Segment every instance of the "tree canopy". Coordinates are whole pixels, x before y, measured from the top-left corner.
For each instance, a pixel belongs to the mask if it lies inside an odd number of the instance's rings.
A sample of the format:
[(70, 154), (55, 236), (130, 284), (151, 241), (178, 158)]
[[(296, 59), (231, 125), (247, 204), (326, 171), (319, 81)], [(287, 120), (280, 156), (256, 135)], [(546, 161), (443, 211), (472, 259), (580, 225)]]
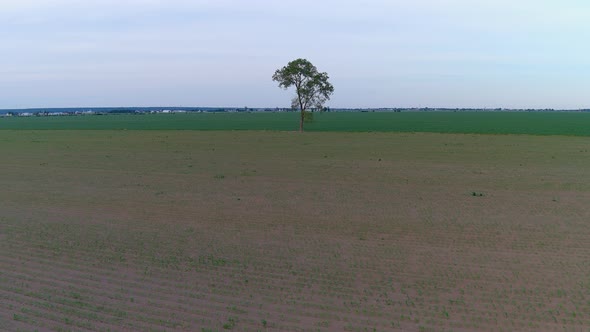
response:
[(327, 73), (318, 71), (316, 67), (308, 60), (299, 58), (290, 62), (282, 68), (277, 70), (272, 77), (273, 81), (279, 82), (279, 87), (286, 89), (294, 85), (296, 91), (296, 95), (292, 100), (292, 108), (297, 109), (301, 112), (300, 125), (300, 131), (303, 131), (303, 124), (305, 116), (305, 112), (310, 109), (322, 109), (325, 102), (329, 100), (335, 88), (328, 81), (329, 77)]

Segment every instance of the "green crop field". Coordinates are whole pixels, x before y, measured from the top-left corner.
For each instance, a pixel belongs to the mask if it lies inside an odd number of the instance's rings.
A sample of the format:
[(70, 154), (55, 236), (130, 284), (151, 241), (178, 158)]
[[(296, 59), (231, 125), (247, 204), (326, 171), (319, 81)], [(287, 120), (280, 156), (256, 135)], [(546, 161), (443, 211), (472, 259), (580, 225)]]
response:
[[(306, 131), (331, 132), (425, 132), (448, 133), (511, 134), (552, 135), (590, 136), (590, 113), (558, 112), (449, 112), (349, 113), (315, 113), (314, 122), (306, 125)], [(140, 130), (268, 130), (289, 131), (298, 130), (298, 113), (217, 113), (171, 114), (121, 115), (58, 117), (34, 117), (0, 118), (0, 129), (26, 129), (30, 130), (65, 129), (92, 129), (96, 130), (115, 129)]]

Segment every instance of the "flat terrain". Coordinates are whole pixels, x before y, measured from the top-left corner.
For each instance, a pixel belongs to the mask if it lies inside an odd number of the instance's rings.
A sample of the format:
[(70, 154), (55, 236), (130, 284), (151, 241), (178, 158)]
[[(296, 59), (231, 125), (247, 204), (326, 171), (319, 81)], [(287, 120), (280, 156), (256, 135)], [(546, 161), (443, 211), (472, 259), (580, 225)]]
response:
[(386, 133), (305, 133), (250, 131), (13, 131), (0, 131), (0, 209), (0, 330), (86, 330), (289, 331), (328, 330), (366, 331), (403, 330), (442, 331), (502, 330), (507, 331), (583, 330), (590, 328), (590, 206), (590, 139), (585, 137)]
[[(362, 113), (358, 112), (333, 112), (331, 113), (314, 113), (314, 122), (306, 124), (306, 131), (323, 132), (413, 132), (452, 133), (556, 135), (577, 136), (590, 136), (590, 112), (403, 112), (399, 113), (389, 112)], [(57, 130), (110, 130), (114, 129), (129, 130), (267, 130), (290, 131), (298, 130), (298, 112), (284, 112), (282, 113), (205, 113), (122, 115), (83, 116), (25, 117), (0, 118), (0, 129)]]

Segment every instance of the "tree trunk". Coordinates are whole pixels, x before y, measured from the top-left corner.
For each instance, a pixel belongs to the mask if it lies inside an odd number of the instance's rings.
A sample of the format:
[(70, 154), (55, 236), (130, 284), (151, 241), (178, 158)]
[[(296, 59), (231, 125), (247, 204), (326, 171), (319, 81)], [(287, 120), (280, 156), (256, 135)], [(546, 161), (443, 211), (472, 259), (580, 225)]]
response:
[(301, 112), (300, 123), (300, 131), (302, 134), (303, 130), (304, 116), (304, 111), (302, 108)]

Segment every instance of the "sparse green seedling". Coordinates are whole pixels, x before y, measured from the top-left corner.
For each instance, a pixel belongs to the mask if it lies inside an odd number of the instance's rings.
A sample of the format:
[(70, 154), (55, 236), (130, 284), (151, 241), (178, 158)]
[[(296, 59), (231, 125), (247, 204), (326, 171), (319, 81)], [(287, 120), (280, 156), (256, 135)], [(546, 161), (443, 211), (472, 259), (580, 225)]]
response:
[(485, 196), (485, 194), (481, 192), (479, 192), (473, 191), (472, 193), (471, 191), (471, 196), (477, 197), (481, 197)]
[(228, 320), (228, 322), (223, 325), (223, 328), (226, 329), (233, 329), (235, 327), (237, 320), (236, 322), (236, 318), (232, 317), (229, 317)]

